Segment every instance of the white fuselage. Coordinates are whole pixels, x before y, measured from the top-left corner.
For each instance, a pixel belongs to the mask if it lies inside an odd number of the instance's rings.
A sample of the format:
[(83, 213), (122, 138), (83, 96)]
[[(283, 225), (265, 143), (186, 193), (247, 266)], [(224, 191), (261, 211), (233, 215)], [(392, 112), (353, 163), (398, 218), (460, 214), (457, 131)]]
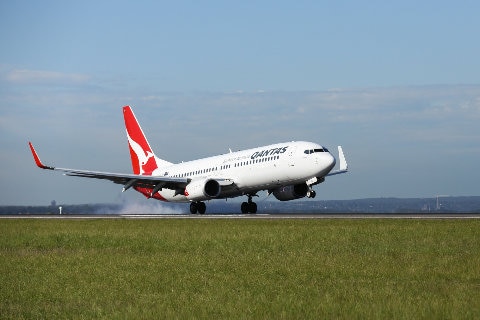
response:
[[(220, 193), (216, 198), (226, 198), (256, 193), (261, 190), (270, 190), (285, 186), (303, 183), (314, 177), (322, 178), (330, 172), (335, 165), (335, 159), (328, 150), (315, 143), (299, 141), (275, 144), (201, 159), (167, 166), (155, 170), (151, 175), (179, 178), (186, 178), (192, 181), (210, 179), (225, 180)], [(166, 201), (183, 202), (190, 201), (187, 196), (170, 189), (164, 188), (158, 193), (162, 199)], [(229, 184), (228, 181), (235, 181)]]

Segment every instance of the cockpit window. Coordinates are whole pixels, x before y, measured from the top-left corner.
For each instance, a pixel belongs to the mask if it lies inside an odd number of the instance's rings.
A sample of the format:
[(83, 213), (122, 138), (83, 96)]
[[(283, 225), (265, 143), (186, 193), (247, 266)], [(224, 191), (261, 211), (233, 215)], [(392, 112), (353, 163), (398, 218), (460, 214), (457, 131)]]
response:
[(318, 148), (316, 149), (305, 150), (304, 153), (306, 154), (310, 154), (324, 152), (328, 152), (328, 149), (324, 148), (323, 149), (321, 148)]

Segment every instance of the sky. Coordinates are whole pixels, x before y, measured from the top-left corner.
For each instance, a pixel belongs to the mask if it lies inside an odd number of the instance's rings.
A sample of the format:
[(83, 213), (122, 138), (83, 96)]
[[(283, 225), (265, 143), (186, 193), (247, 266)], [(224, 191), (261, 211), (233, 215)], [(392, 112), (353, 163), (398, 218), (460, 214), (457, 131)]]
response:
[(202, 1), (34, 1), (0, 1), (0, 205), (49, 205), (51, 201), (68, 204), (118, 202), (143, 197), (130, 190), (122, 194), (120, 186), (104, 181), (69, 177), (36, 168), (26, 143), (32, 141), (44, 163), (58, 167), (129, 173), (131, 168), (121, 106), (131, 105), (156, 154), (169, 161), (178, 162), (267, 144), (296, 140), (314, 141), (328, 147), (336, 157), (336, 145), (342, 145), (349, 164), (350, 173), (331, 177), (315, 188), (319, 200), (352, 199), (376, 197), (419, 197), (479, 195), (480, 131), (480, 43), (478, 39), (480, 3), (476, 1), (375, 1), (361, 2), (341, 1)]

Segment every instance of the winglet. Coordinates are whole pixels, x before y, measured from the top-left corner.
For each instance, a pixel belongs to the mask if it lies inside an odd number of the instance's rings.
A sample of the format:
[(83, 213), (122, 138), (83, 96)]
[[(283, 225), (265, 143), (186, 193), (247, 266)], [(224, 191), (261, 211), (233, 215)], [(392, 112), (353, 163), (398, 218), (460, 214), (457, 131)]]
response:
[(39, 168), (44, 169), (54, 170), (54, 168), (53, 167), (45, 166), (41, 161), (33, 146), (31, 142), (29, 142), (29, 146), (31, 150), (32, 154), (36, 164)]
[(340, 163), (340, 170), (343, 171), (348, 171), (348, 165), (345, 157), (341, 146), (338, 146), (339, 157)]

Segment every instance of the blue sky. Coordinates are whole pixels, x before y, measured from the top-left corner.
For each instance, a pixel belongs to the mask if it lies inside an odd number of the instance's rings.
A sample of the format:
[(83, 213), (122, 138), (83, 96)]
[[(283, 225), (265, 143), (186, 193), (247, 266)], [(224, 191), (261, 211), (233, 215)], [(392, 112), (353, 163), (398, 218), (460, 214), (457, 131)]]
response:
[(126, 197), (141, 197), (132, 192), (121, 194), (120, 187), (107, 182), (67, 177), (35, 168), (26, 143), (32, 139), (44, 162), (62, 167), (129, 172), (130, 166), (121, 110), (122, 105), (131, 104), (157, 154), (171, 161), (182, 161), (248, 147), (291, 140), (310, 140), (334, 148), (343, 144), (351, 170), (349, 174), (330, 178), (316, 189), (319, 199), (348, 199), (368, 197), (429, 197), (437, 194), (460, 195), (478, 195), (478, 174), (476, 167), (480, 161), (480, 42), (476, 39), (480, 24), (478, 17), (480, 4), (473, 1), (404, 1), (393, 3), (374, 1), (364, 3), (309, 1), (284, 2), (272, 1), (231, 3), (224, 1), (191, 2), (53, 1), (0, 2), (0, 145), (2, 149), (0, 156), (0, 204), (48, 204), (54, 199), (60, 203), (116, 202)]

